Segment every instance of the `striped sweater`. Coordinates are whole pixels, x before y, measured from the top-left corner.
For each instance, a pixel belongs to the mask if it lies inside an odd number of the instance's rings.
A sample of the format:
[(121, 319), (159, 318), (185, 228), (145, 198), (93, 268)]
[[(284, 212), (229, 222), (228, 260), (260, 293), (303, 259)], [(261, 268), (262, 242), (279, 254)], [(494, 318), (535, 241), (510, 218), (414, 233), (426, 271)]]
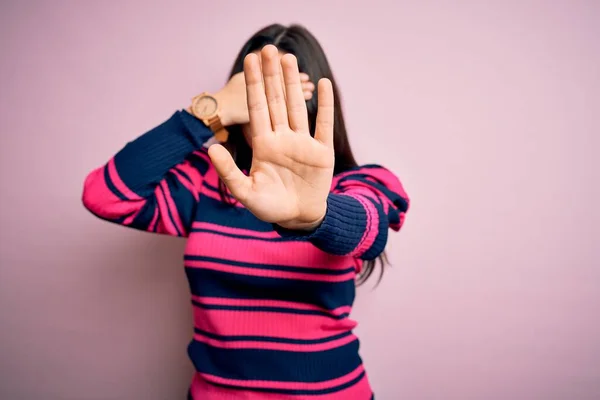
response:
[(211, 131), (200, 121), (184, 111), (177, 111), (166, 121), (129, 143), (103, 166), (91, 172), (84, 183), (83, 202), (86, 208), (100, 218), (137, 229), (187, 238), (184, 262), (193, 304), (194, 332), (187, 351), (196, 369), (188, 398), (207, 400), (243, 399), (312, 399), (368, 400), (373, 396), (359, 353), (359, 341), (352, 331), (357, 324), (349, 317), (355, 294), (355, 278), (364, 261), (376, 258), (384, 250), (389, 229), (400, 230), (408, 205), (408, 199), (398, 179), (389, 171), (377, 165), (360, 166), (335, 176), (328, 199), (325, 219), (317, 229), (309, 233), (290, 232), (260, 220), (238, 203), (231, 205), (222, 202), (218, 190), (218, 177), (208, 157), (205, 145), (212, 137)]

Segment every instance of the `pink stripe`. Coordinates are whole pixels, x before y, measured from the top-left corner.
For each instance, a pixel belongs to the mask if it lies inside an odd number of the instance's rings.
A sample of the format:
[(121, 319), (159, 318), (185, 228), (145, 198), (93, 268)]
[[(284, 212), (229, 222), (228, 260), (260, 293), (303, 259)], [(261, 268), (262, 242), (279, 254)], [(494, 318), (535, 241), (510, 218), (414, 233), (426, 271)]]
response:
[(352, 175), (360, 175), (375, 176), (379, 177), (381, 181), (386, 182), (390, 181), (390, 176), (393, 180), (396, 176), (388, 170), (382, 167), (376, 168), (368, 168), (360, 167), (362, 168), (355, 169), (338, 174), (333, 177), (332, 187), (335, 187), (341, 179), (345, 178)]
[(403, 199), (409, 199), (400, 181), (397, 176), (390, 171), (382, 167), (380, 168), (374, 168), (366, 169), (365, 173), (381, 182), (390, 190), (400, 195)]
[(173, 235), (177, 235), (177, 230), (168, 217), (168, 211), (163, 194), (159, 186), (157, 186), (154, 193), (156, 198), (157, 203), (157, 207), (159, 210), (159, 219), (157, 228), (157, 232), (162, 233)]
[(406, 213), (400, 213), (399, 217), (400, 221), (398, 225), (398, 228), (400, 228), (404, 223), (406, 217)]
[[(175, 203), (171, 195), (168, 185), (164, 179), (160, 184), (164, 192), (164, 196), (166, 200), (166, 204), (169, 209), (177, 227), (179, 231), (183, 236), (187, 233), (186, 229), (185, 229), (180, 217)], [(164, 218), (168, 218), (169, 215), (167, 210), (163, 210), (162, 214)]]
[(337, 316), (351, 312), (351, 306), (342, 306), (335, 309), (329, 310), (310, 304), (287, 301), (260, 299), (241, 299), (212, 297), (205, 297), (192, 295), (192, 300), (205, 305), (222, 305), (231, 306), (254, 307), (276, 307), (289, 308), (299, 310), (318, 311), (328, 313)]
[(198, 329), (211, 333), (224, 336), (263, 336), (304, 340), (313, 340), (346, 332), (355, 328), (358, 324), (350, 318), (334, 319), (324, 315), (312, 314), (296, 314), (277, 311), (249, 311), (239, 310), (205, 309), (194, 305), (193, 309), (194, 323)]
[(339, 275), (330, 275), (312, 274), (296, 272), (282, 271), (249, 267), (236, 267), (208, 261), (191, 260), (187, 260), (185, 264), (187, 267), (200, 268), (223, 272), (240, 275), (255, 276), (270, 278), (301, 280), (324, 282), (342, 282), (355, 279), (355, 273), (354, 271)]
[(313, 344), (296, 344), (272, 342), (260, 341), (223, 341), (216, 339), (207, 337), (197, 333), (194, 334), (194, 339), (212, 346), (227, 349), (252, 349), (275, 350), (284, 351), (307, 352), (313, 352), (330, 350), (339, 347), (356, 340), (356, 336), (352, 335), (328, 342)]
[(383, 203), (384, 211), (387, 214), (389, 211), (390, 207), (394, 207), (393, 203), (389, 199), (389, 198), (376, 188), (367, 186), (361, 183), (353, 182), (346, 182), (341, 186), (342, 190), (337, 192), (349, 195), (356, 195), (356, 194), (373, 199), (378, 203)]
[(197, 189), (185, 178), (176, 169), (172, 169), (171, 172), (175, 175), (177, 179), (180, 183), (183, 186), (192, 194), (196, 202), (199, 200)]
[(366, 229), (361, 240), (356, 248), (352, 253), (355, 254), (361, 254), (368, 250), (372, 245), (376, 238), (379, 233), (379, 215), (376, 208), (370, 201), (366, 200), (360, 196), (351, 196), (362, 204), (366, 211), (367, 216), (367, 220)]
[(365, 371), (362, 365), (350, 373), (339, 378), (331, 380), (319, 382), (294, 382), (272, 381), (264, 381), (242, 380), (223, 378), (218, 376), (202, 373), (200, 373), (203, 378), (207, 380), (215, 383), (227, 385), (242, 386), (250, 388), (264, 388), (290, 390), (322, 390), (331, 388), (342, 385), (356, 378)]
[(335, 185), (340, 180), (350, 175), (364, 175), (376, 179), (377, 182), (380, 182), (389, 189), (399, 194), (404, 198), (406, 198), (406, 194), (403, 189), (401, 182), (395, 174), (388, 169), (381, 166), (374, 168), (361, 168), (350, 171), (347, 171), (334, 176), (333, 180)]
[(118, 173), (114, 162), (114, 158), (111, 158), (107, 164), (108, 168), (109, 175), (115, 187), (126, 197), (130, 200), (141, 200), (142, 198), (138, 195), (129, 189), (121, 179)]
[(372, 395), (372, 390), (366, 376), (354, 385), (338, 392), (319, 395), (294, 395), (262, 392), (247, 390), (233, 389), (225, 388), (209, 384), (206, 379), (210, 379), (210, 375), (203, 377), (199, 373), (195, 373), (193, 378), (190, 390), (194, 400), (231, 400), (235, 399), (254, 400), (369, 400)]
[[(204, 176), (204, 181), (209, 185), (215, 188), (219, 189), (220, 178), (214, 168), (209, 168), (209, 169)], [(202, 186), (202, 192), (212, 197), (215, 195), (220, 199), (220, 193), (219, 191), (206, 186)], [(230, 191), (226, 187), (226, 196), (233, 200), (235, 200)]]
[[(325, 271), (344, 270), (353, 266), (353, 257), (332, 255), (318, 249), (312, 244), (306, 241), (272, 242), (267, 242), (257, 239), (237, 238), (213, 233), (203, 232), (197, 243), (187, 247), (187, 255), (198, 255), (219, 258), (226, 256), (228, 260), (234, 261), (270, 265), (275, 259), (278, 265), (306, 268), (321, 268)], [(230, 251), (239, 248), (245, 248), (249, 251)]]
[[(221, 201), (221, 198), (219, 193), (210, 189), (209, 187), (203, 186), (201, 192), (201, 194), (205, 196), (216, 200)], [(245, 208), (240, 202), (236, 201), (231, 204), (234, 206), (240, 208)], [(233, 200), (235, 200), (232, 196), (228, 196)]]
[(91, 172), (87, 177), (85, 181), (82, 199), (85, 207), (92, 212), (104, 218), (113, 219), (135, 212), (141, 209), (145, 203), (145, 200), (129, 201), (122, 200), (113, 193), (108, 187), (104, 177), (104, 172), (106, 167), (100, 167)]
[(338, 174), (333, 177), (332, 184), (332, 188), (336, 186), (341, 179), (353, 174), (360, 174), (362, 173), (356, 170), (351, 170), (353, 171), (348, 171)]
[[(155, 225), (159, 216), (158, 211), (158, 207), (155, 207), (154, 213), (150, 223), (148, 227), (148, 230), (151, 230)], [(158, 231), (158, 226), (156, 232), (159, 233), (164, 233)]]
[(228, 227), (211, 223), (205, 222), (193, 222), (193, 229), (205, 229), (210, 230), (237, 235), (243, 235), (262, 238), (279, 238), (280, 236), (277, 232), (273, 231), (267, 232), (263, 232), (245, 229), (232, 227)]
[(123, 221), (123, 225), (127, 225), (126, 226), (131, 224), (137, 216), (141, 210), (141, 209), (136, 212), (137, 213), (132, 214)]
[(362, 270), (363, 266), (363, 260), (359, 259), (360, 258), (355, 258), (355, 270), (358, 275)]
[(190, 163), (191, 162), (187, 160), (177, 166), (177, 169), (181, 170), (184, 173), (189, 177), (193, 184), (196, 188), (198, 192), (204, 179), (199, 170), (194, 166)]

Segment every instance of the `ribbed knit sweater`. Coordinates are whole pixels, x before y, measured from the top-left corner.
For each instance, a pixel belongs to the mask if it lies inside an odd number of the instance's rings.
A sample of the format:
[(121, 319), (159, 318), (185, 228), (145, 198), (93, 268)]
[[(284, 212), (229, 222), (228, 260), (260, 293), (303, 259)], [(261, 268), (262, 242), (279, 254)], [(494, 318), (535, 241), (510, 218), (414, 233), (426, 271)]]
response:
[(353, 333), (356, 323), (349, 317), (355, 294), (355, 279), (364, 261), (376, 258), (384, 251), (389, 229), (400, 230), (408, 205), (408, 198), (399, 180), (389, 170), (377, 165), (363, 165), (335, 175), (328, 199), (326, 216), (320, 226), (312, 232), (292, 232), (259, 220), (239, 203), (229, 204), (221, 200), (218, 190), (219, 179), (207, 153), (206, 143), (213, 137), (209, 128), (185, 111), (177, 111), (166, 121), (129, 143), (104, 165), (89, 174), (84, 184), (83, 201), (87, 209), (102, 219), (137, 229), (187, 238), (184, 262), (193, 304), (194, 332), (187, 351), (196, 369), (188, 397), (197, 400), (256, 399), (367, 400), (374, 397), (359, 355), (359, 340)]

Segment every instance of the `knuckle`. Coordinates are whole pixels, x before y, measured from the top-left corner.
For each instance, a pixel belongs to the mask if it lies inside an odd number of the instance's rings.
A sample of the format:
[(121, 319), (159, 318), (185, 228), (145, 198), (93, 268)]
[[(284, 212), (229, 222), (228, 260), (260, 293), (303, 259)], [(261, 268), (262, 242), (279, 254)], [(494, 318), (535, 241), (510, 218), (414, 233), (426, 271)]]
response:
[(257, 101), (248, 100), (248, 110), (251, 111), (261, 111), (267, 108), (267, 104), (264, 102), (259, 100)]

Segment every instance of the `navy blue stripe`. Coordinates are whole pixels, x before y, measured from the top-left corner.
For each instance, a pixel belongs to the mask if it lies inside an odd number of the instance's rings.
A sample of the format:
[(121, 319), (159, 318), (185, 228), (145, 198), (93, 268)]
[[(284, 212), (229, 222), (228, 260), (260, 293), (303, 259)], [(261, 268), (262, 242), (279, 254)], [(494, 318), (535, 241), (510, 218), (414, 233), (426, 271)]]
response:
[(218, 193), (220, 193), (219, 188), (215, 186), (214, 186), (206, 181), (203, 181), (203, 186)]
[(129, 226), (141, 230), (147, 230), (152, 220), (157, 205), (156, 198), (153, 196), (146, 200), (144, 204)]
[(175, 174), (171, 172), (165, 176), (165, 181), (169, 190), (178, 212), (179, 217), (182, 222), (185, 232), (188, 232), (196, 211), (197, 202), (192, 193), (181, 181)]
[(322, 268), (299, 267), (270, 264), (264, 264), (236, 261), (213, 257), (205, 256), (185, 255), (183, 259), (191, 261), (199, 261), (212, 262), (230, 266), (269, 270), (311, 274), (337, 276), (346, 274), (355, 271), (355, 267), (352, 266), (342, 270)]
[(158, 226), (160, 221), (160, 217), (157, 217), (151, 229), (152, 232), (157, 232), (158, 230)]
[(255, 341), (275, 343), (298, 344), (305, 345), (326, 343), (352, 335), (351, 331), (323, 338), (307, 340), (274, 337), (258, 336), (244, 336), (240, 335), (236, 336), (225, 336), (212, 333), (196, 328), (194, 328), (195, 333), (217, 340), (230, 342), (241, 341)]
[(291, 382), (318, 382), (335, 379), (346, 375), (357, 369), (362, 362), (358, 354), (359, 344), (358, 339), (334, 349), (311, 352), (301, 352), (259, 349), (229, 349), (211, 346), (201, 342), (193, 340), (188, 347), (188, 354), (198, 372), (215, 375), (226, 379), (259, 380)]
[(115, 219), (111, 220), (109, 221), (111, 221), (118, 224), (123, 224), (124, 220), (128, 218), (131, 214), (127, 214), (129, 215), (124, 215)]
[[(220, 196), (221, 192), (218, 187), (216, 187), (205, 181), (202, 181), (202, 186)], [(227, 191), (225, 191), (225, 197), (237, 202), (237, 199), (233, 196)], [(231, 207), (230, 204), (229, 207)]]
[(328, 253), (338, 255), (347, 255), (355, 250), (364, 234), (367, 223), (367, 212), (362, 203), (354, 197), (340, 194), (330, 193), (327, 199), (327, 212), (324, 219), (319, 227), (311, 233), (307, 235), (301, 232), (286, 230), (279, 227), (275, 227), (276, 231), (282, 235), (292, 238), (296, 238), (298, 234), (303, 235), (318, 248)]
[(114, 184), (111, 178), (110, 177), (108, 166), (105, 166), (103, 171), (104, 175), (105, 182), (110, 191), (121, 200), (126, 201), (130, 200), (114, 185)]
[(185, 178), (187, 182), (191, 184), (193, 186), (194, 184), (192, 180), (187, 173), (182, 170), (181, 167), (177, 166), (174, 169), (181, 175)]
[(208, 196), (200, 196), (198, 208), (206, 211), (201, 214), (201, 219), (197, 222), (204, 222), (219, 225), (225, 227), (244, 229), (253, 231), (264, 232), (273, 232), (273, 224), (262, 221), (245, 208), (239, 207), (233, 207), (223, 203), (218, 199), (214, 199)]
[(271, 242), (279, 242), (290, 241), (290, 239), (282, 237), (275, 237), (271, 238), (256, 236), (236, 234), (209, 229), (203, 228), (192, 228), (191, 232), (198, 233), (210, 233), (228, 237), (242, 239), (247, 239), (264, 241)]
[(318, 315), (330, 318), (336, 320), (340, 320), (348, 317), (349, 313), (342, 313), (338, 315), (318, 310), (307, 310), (283, 307), (261, 306), (242, 306), (220, 305), (209, 305), (200, 303), (196, 301), (192, 300), (193, 305), (204, 309), (213, 310), (241, 311), (258, 312), (269, 312), (302, 315)]
[(364, 252), (360, 258), (364, 260), (372, 260), (378, 257), (384, 250), (387, 243), (389, 226), (389, 221), (386, 216), (382, 205), (374, 199), (370, 197), (365, 198), (372, 203), (375, 207), (377, 211), (378, 215), (379, 223), (377, 228), (378, 232), (371, 246)]
[[(199, 171), (202, 176), (204, 176), (208, 170), (210, 165), (208, 161), (203, 157), (195, 153), (191, 153), (186, 159), (190, 162), (191, 165)], [(205, 156), (208, 157), (208, 155)]]
[(364, 371), (354, 379), (344, 384), (333, 387), (332, 388), (316, 390), (301, 390), (299, 389), (293, 390), (266, 388), (250, 388), (238, 386), (220, 384), (209, 382), (211, 385), (224, 388), (235, 389), (240, 389), (250, 391), (266, 393), (271, 393), (295, 395), (322, 395), (335, 393), (348, 388), (358, 383), (362, 379), (364, 378), (366, 373)]
[[(167, 197), (162, 186), (159, 185), (158, 187), (163, 197), (165, 203), (165, 207), (167, 211), (168, 215), (169, 218), (176, 231), (178, 236), (183, 236), (182, 232), (181, 232), (176, 224), (167, 200)], [(164, 218), (166, 216), (162, 215), (160, 217)]]
[(185, 268), (191, 292), (195, 296), (217, 297), (235, 299), (259, 299), (288, 301), (314, 305), (327, 310), (332, 310), (344, 306), (351, 306), (354, 300), (356, 287), (354, 279), (341, 282), (328, 282), (261, 277), (233, 274), (201, 268)]
[(363, 183), (376, 189), (389, 199), (401, 212), (406, 212), (408, 206), (408, 202), (397, 193), (389, 189), (382, 183), (374, 177), (370, 175), (364, 174), (352, 174), (347, 176), (346, 176), (339, 181), (336, 187), (343, 191), (342, 182), (351, 181), (355, 181)]

